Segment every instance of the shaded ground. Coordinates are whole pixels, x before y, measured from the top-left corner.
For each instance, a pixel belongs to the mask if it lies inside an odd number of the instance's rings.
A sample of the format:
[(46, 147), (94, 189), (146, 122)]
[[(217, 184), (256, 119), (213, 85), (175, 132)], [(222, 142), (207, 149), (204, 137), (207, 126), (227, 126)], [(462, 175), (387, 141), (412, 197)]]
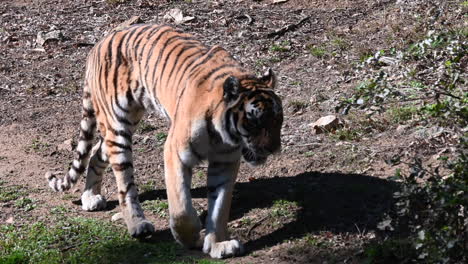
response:
[[(0, 3), (0, 127), (0, 180), (10, 185), (21, 186), (38, 205), (30, 212), (17, 212), (13, 202), (0, 203), (0, 222), (27, 223), (47, 219), (51, 208), (66, 207), (69, 214), (108, 220), (117, 210), (114, 178), (108, 173), (104, 183), (104, 195), (111, 201), (106, 211), (93, 213), (82, 212), (78, 203), (82, 181), (68, 194), (55, 194), (48, 190), (43, 176), (47, 170), (65, 171), (73, 156), (64, 141), (77, 138), (80, 110), (81, 83), (86, 55), (94, 43), (120, 23), (135, 15), (139, 15), (144, 22), (161, 23), (168, 10), (176, 7), (195, 19), (179, 27), (196, 35), (210, 45), (221, 44), (248, 67), (260, 74), (267, 67), (273, 67), (279, 78), (278, 94), (284, 99), (285, 121), (283, 132), (283, 151), (262, 168), (251, 169), (243, 164), (235, 191), (230, 226), (232, 233), (243, 241), (248, 251), (248, 256), (230, 260), (234, 263), (285, 263), (360, 262), (363, 244), (375, 238), (375, 227), (392, 204), (392, 193), (397, 186), (385, 179), (394, 174), (395, 168), (389, 160), (396, 156), (406, 158), (417, 152), (427, 162), (433, 162), (433, 156), (442, 150), (425, 143), (411, 126), (396, 131), (398, 124), (384, 118), (367, 126), (354, 137), (344, 139), (332, 134), (313, 135), (309, 124), (322, 116), (333, 113), (338, 105), (365, 76), (358, 75), (357, 64), (381, 49), (400, 48), (425, 34), (428, 19), (436, 12), (428, 1), (347, 1), (319, 0), (313, 1), (291, 0), (283, 4), (273, 4), (269, 1), (108, 1), (14, 0)], [(167, 126), (162, 119), (150, 114), (135, 137), (135, 171), (140, 188), (142, 201), (164, 200), (162, 144)], [(202, 166), (194, 170), (194, 205), (202, 214), (206, 205), (204, 184), (206, 168)], [(162, 240), (171, 240), (166, 216), (150, 211), (148, 216), (156, 225)], [(456, 5), (453, 12), (445, 12), (437, 20), (448, 28), (462, 21), (457, 15), (460, 10)], [(43, 47), (36, 42), (38, 33), (59, 30), (62, 35), (59, 39), (46, 42)], [(344, 117), (350, 126), (364, 127), (365, 120), (357, 114)], [(282, 35), (273, 32), (302, 20), (302, 24)]]

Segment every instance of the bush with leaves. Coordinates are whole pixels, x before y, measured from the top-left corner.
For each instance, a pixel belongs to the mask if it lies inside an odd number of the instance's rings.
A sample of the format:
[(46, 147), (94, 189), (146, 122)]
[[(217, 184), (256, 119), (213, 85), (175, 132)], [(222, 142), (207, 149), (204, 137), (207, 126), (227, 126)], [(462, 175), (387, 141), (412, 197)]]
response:
[[(402, 189), (395, 194), (397, 201), (397, 214), (394, 219), (400, 229), (407, 229), (410, 235), (409, 239), (416, 252), (417, 259), (430, 263), (468, 263), (468, 217), (467, 209), (468, 205), (468, 155), (463, 151), (452, 161), (446, 161), (445, 166), (453, 172), (448, 175), (441, 175), (438, 168), (431, 171), (424, 168), (417, 158), (411, 167), (411, 174), (404, 176), (397, 172), (397, 177), (402, 183)], [(463, 141), (463, 147), (467, 146), (468, 142)]]
[[(441, 32), (430, 31), (421, 41), (412, 44), (404, 51), (379, 51), (360, 65), (359, 71), (367, 76), (356, 88), (353, 94), (339, 105), (338, 110), (345, 114), (353, 108), (363, 109), (367, 115), (384, 114), (397, 115), (397, 123), (412, 119), (415, 124), (442, 127), (444, 132), (450, 134), (451, 154), (439, 158), (441, 164), (434, 168), (427, 165), (415, 154), (408, 174), (397, 170), (396, 177), (402, 188), (395, 194), (396, 204), (395, 213), (383, 221), (379, 229), (390, 231), (384, 240), (369, 246), (365, 251), (368, 263), (468, 263), (468, 120), (468, 91), (467, 87), (468, 43), (467, 39), (468, 33), (466, 29), (454, 29)], [(410, 118), (402, 118), (402, 114), (394, 109), (409, 109)]]

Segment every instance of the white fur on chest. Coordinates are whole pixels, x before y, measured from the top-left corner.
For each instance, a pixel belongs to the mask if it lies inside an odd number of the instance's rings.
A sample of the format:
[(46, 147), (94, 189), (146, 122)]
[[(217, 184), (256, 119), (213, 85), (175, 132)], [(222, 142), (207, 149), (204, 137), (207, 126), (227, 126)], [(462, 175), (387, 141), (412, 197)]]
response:
[(186, 165), (192, 167), (207, 159), (210, 162), (234, 162), (239, 160), (241, 154), (240, 147), (233, 146), (213, 139), (208, 132), (207, 124), (205, 120), (201, 120), (191, 124), (191, 135), (188, 143), (184, 150), (179, 153), (182, 162)]

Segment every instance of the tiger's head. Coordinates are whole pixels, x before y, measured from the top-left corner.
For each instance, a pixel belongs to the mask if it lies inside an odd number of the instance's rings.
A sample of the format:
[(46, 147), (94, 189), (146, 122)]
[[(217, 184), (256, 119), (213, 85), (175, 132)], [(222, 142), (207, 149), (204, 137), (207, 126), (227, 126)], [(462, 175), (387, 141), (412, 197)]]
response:
[(259, 78), (250, 76), (245, 78), (228, 77), (224, 83), (224, 99), (228, 107), (226, 123), (230, 134), (241, 147), (243, 157), (245, 161), (254, 166), (259, 165), (264, 163), (269, 155), (279, 151), (281, 147), (281, 141), (280, 137), (283, 118), (282, 104), (281, 99), (273, 92), (277, 81), (273, 72), (270, 68), (263, 76)]

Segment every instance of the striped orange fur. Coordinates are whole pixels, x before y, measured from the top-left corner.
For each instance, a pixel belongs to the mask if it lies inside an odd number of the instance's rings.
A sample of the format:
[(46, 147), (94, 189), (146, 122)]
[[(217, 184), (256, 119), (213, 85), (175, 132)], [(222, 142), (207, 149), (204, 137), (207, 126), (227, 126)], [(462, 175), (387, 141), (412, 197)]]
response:
[[(272, 70), (259, 78), (244, 68), (224, 49), (218, 46), (210, 47), (204, 45), (193, 36), (165, 25), (135, 25), (108, 35), (92, 49), (87, 59), (83, 98), (83, 107), (79, 142), (76, 150), (78, 158), (74, 160), (68, 174), (62, 179), (52, 176), (48, 177), (49, 185), (56, 191), (67, 191), (86, 172), (86, 183), (82, 198), (83, 209), (90, 211), (104, 209), (107, 203), (101, 195), (102, 176), (105, 169), (110, 165), (116, 178), (120, 206), (129, 231), (134, 237), (144, 237), (154, 233), (154, 227), (145, 217), (139, 202), (137, 188), (134, 183), (132, 137), (140, 120), (146, 111), (158, 111), (170, 121), (170, 127), (164, 148), (165, 180), (169, 205), (171, 231), (178, 242), (188, 247), (202, 247), (204, 252), (215, 258), (221, 258), (243, 254), (242, 244), (236, 240), (230, 240), (227, 228), (232, 193), (241, 157), (251, 165), (263, 164), (269, 155), (280, 149), (280, 132), (283, 119), (281, 101), (273, 90), (276, 80)], [(192, 205), (190, 191), (192, 168), (204, 160), (208, 161), (207, 187), (208, 191), (208, 213), (205, 233), (201, 235), (201, 225), (197, 214)], [(100, 136), (98, 143), (92, 148), (93, 136), (97, 128)]]

